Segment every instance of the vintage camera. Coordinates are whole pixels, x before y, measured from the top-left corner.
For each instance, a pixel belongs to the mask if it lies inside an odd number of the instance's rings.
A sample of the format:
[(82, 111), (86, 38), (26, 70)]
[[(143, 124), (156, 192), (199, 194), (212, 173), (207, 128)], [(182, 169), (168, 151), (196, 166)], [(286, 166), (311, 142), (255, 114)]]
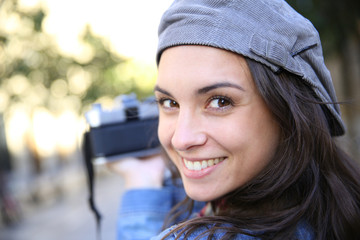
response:
[(157, 134), (158, 118), (158, 108), (154, 97), (150, 97), (140, 102), (137, 98), (136, 94), (133, 93), (128, 95), (121, 95), (114, 99), (115, 107), (110, 110), (104, 110), (100, 104), (93, 104), (92, 109), (84, 114), (89, 126), (88, 136), (87, 147), (92, 159), (93, 163), (98, 164), (119, 159), (128, 156), (139, 157), (151, 155), (160, 152), (160, 145)]

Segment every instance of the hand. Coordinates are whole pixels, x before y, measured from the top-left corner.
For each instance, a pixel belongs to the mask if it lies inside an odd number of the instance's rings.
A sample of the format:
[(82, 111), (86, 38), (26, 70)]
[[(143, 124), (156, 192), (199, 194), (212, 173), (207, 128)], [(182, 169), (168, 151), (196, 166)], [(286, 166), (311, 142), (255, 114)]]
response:
[(114, 172), (120, 175), (124, 178), (125, 182), (125, 189), (146, 188), (161, 188), (163, 180), (165, 168), (165, 163), (161, 155), (155, 155), (150, 157), (140, 158), (142, 159), (131, 157), (125, 158), (118, 161), (107, 163), (107, 167)]

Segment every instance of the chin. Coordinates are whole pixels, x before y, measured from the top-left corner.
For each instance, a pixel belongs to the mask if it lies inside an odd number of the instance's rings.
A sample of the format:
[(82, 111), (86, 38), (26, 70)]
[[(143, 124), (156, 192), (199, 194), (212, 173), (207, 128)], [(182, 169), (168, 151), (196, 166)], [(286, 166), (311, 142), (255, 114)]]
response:
[(219, 196), (209, 195), (208, 193), (210, 192), (205, 192), (205, 193), (196, 189), (187, 189), (185, 186), (185, 191), (188, 197), (189, 197), (193, 200), (203, 202), (207, 202), (212, 201), (218, 198), (219, 198)]
[(209, 202), (215, 199), (207, 197), (202, 196), (194, 195), (196, 196), (187, 194), (191, 199), (196, 201), (203, 202)]

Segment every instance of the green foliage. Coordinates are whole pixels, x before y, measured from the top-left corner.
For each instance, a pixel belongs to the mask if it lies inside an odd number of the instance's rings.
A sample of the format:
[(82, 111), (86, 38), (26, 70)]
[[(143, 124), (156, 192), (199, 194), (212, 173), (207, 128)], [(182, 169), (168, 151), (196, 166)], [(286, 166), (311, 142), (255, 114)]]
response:
[[(142, 97), (149, 95), (153, 91), (151, 86), (145, 89), (135, 83), (137, 77), (129, 76), (126, 80), (119, 70), (119, 66), (136, 67), (126, 59), (111, 51), (106, 41), (92, 32), (91, 28), (87, 26), (82, 37), (83, 44), (87, 45), (90, 56), (85, 62), (62, 53), (51, 36), (45, 33), (42, 28), (42, 23), (46, 16), (45, 12), (41, 9), (26, 12), (18, 8), (17, 1), (5, 1), (0, 10), (0, 34), (0, 112), (6, 112), (13, 104), (22, 103), (31, 108), (42, 106), (54, 111), (59, 111), (69, 108), (81, 113), (90, 104), (105, 96), (112, 98), (120, 94), (135, 92)], [(155, 76), (144, 76), (144, 83), (149, 82), (153, 83)]]

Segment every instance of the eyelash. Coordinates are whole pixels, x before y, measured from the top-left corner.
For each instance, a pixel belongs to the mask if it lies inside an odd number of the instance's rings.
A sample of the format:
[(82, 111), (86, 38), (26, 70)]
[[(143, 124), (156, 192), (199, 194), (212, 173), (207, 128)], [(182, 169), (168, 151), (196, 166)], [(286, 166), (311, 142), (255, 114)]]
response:
[(165, 101), (169, 101), (173, 103), (175, 102), (178, 106), (178, 103), (174, 100), (164, 97), (161, 98), (156, 100), (156, 101), (158, 104), (159, 105), (163, 107), (164, 108), (169, 109), (172, 107), (165, 107), (164, 104)]
[(229, 97), (221, 95), (215, 95), (217, 96), (212, 96), (207, 102), (207, 108), (211, 103), (212, 101), (217, 100), (225, 100), (228, 104), (228, 105), (221, 107), (214, 107), (214, 109), (219, 110), (224, 110), (229, 108), (230, 107), (234, 106), (234, 101)]
[[(206, 107), (207, 109), (210, 105), (212, 101), (217, 100), (225, 100), (228, 104), (228, 105), (221, 107), (210, 107), (211, 109), (215, 109), (216, 111), (220, 111), (225, 110), (235, 105), (233, 100), (229, 97), (221, 95), (216, 95), (209, 98), (206, 103)], [(169, 98), (163, 97), (161, 98), (156, 100), (159, 105), (164, 108), (168, 109), (172, 109), (174, 107), (165, 107), (164, 105), (165, 101), (170, 101), (170, 105), (171, 103), (175, 103), (178, 107), (179, 105), (176, 101)]]

